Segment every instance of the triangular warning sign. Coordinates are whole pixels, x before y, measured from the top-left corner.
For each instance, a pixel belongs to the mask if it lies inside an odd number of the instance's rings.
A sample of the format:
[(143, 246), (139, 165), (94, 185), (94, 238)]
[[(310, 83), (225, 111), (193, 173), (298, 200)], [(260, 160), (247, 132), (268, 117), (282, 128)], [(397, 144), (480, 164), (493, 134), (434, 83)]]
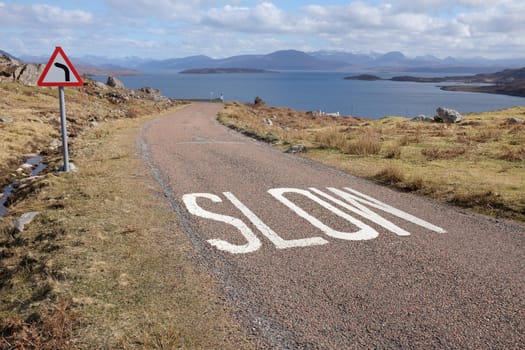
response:
[(50, 59), (37, 82), (38, 86), (82, 86), (83, 82), (80, 76), (61, 47), (56, 47)]

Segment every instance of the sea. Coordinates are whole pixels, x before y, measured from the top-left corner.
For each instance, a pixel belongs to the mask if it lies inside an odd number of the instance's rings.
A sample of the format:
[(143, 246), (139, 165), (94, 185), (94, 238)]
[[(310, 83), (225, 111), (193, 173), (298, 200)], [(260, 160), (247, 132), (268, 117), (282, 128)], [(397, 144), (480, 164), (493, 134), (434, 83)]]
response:
[[(345, 80), (344, 77), (361, 74), (363, 72), (328, 72), (281, 71), (268, 73), (186, 74), (181, 74), (176, 72), (122, 76), (118, 77), (127, 88), (136, 89), (147, 86), (159, 89), (164, 96), (177, 99), (215, 99), (223, 96), (224, 101), (253, 102), (257, 95), (269, 105), (285, 107), (307, 111), (320, 111), (328, 113), (338, 113), (343, 116), (356, 116), (376, 119), (386, 116), (395, 116), (412, 117), (420, 115), (435, 115), (438, 107), (452, 108), (462, 113), (489, 111), (525, 104), (525, 98), (492, 94), (465, 92), (443, 91), (438, 87), (451, 84), (445, 83), (432, 83), (398, 82), (383, 80), (371, 81)], [(391, 73), (377, 74), (384, 79), (397, 75), (416, 75), (399, 72)], [(468, 75), (455, 72), (430, 75), (418, 74), (416, 76), (435, 76)], [(93, 77), (104, 82), (107, 77)]]

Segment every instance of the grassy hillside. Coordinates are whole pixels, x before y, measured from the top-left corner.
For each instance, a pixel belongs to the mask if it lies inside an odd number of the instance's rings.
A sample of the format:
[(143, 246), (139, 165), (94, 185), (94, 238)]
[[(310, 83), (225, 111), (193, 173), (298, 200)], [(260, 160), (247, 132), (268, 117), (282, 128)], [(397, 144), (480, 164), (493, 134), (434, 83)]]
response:
[(439, 200), (493, 215), (525, 220), (525, 127), (524, 123), (512, 123), (507, 120), (514, 117), (525, 119), (525, 107), (517, 107), (504, 110), (466, 115), (462, 123), (456, 124), (417, 122), (398, 117), (390, 117), (374, 120), (342, 117), (318, 116), (289, 109), (228, 103), (218, 118), (224, 124), (260, 139), (266, 140), (285, 150), (292, 145), (300, 144), (306, 146), (307, 152), (300, 155), (363, 177), (406, 191), (413, 191)]

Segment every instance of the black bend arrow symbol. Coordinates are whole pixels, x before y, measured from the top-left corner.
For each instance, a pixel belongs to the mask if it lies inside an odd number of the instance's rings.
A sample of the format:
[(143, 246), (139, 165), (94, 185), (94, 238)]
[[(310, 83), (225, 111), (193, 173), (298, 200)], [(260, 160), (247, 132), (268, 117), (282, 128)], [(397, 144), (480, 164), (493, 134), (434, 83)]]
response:
[(54, 63), (54, 67), (55, 65), (56, 67), (64, 70), (65, 76), (65, 81), (68, 82), (70, 81), (70, 73), (69, 69), (66, 65), (56, 62), (58, 63)]

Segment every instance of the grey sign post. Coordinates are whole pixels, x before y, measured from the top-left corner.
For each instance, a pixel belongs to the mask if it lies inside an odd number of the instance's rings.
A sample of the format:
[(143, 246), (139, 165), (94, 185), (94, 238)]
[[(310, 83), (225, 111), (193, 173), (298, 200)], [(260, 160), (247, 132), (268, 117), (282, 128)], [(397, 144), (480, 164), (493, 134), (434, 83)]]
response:
[(65, 87), (61, 86), (58, 88), (59, 92), (60, 108), (61, 130), (62, 137), (63, 157), (64, 164), (62, 169), (65, 173), (70, 171), (69, 157), (68, 150), (68, 139), (66, 123), (66, 110), (64, 92), (64, 88)]
[(38, 81), (38, 86), (49, 87), (58, 86), (59, 95), (61, 128), (62, 139), (63, 157), (64, 164), (62, 168), (63, 172), (70, 172), (70, 167), (68, 149), (68, 139), (66, 123), (66, 112), (64, 86), (83, 86), (83, 82), (76, 70), (61, 47), (56, 47), (49, 61), (43, 71)]

